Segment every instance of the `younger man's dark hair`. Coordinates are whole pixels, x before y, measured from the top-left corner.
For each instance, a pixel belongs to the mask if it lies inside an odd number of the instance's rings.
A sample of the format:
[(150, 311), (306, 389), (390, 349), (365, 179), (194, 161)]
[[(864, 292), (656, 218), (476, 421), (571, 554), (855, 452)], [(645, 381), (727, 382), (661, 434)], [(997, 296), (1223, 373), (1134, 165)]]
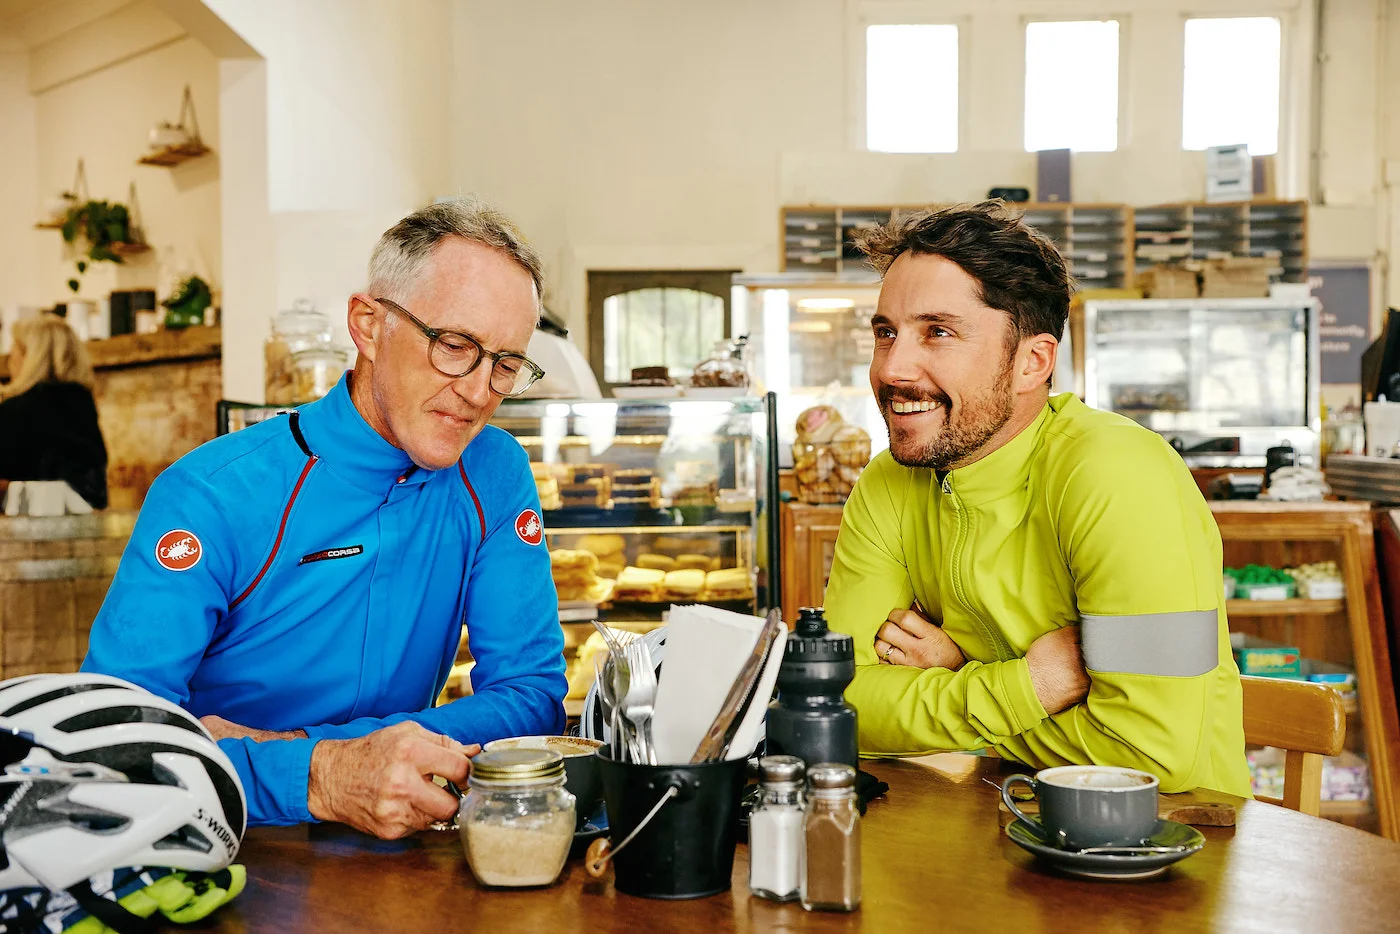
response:
[(1049, 239), (1030, 228), (998, 199), (897, 216), (890, 223), (863, 231), (856, 243), (882, 277), (897, 257), (906, 252), (943, 256), (956, 264), (979, 282), (982, 302), (1009, 315), (1012, 324), (1011, 345), (1015, 346), (1021, 339), (1043, 333), (1062, 339), (1073, 288), (1065, 260)]

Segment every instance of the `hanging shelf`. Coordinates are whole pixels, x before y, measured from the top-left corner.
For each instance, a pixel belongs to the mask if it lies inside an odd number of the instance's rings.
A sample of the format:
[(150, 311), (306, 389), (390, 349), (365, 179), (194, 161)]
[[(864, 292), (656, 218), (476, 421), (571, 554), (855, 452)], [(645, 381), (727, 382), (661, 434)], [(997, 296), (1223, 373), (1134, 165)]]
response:
[(152, 135), (167, 131), (184, 137), (179, 141), (157, 146), (138, 160), (138, 164), (165, 167), (173, 167), (212, 152), (210, 148), (204, 145), (200, 135), (190, 87), (186, 84), (178, 124), (159, 123)]
[(137, 256), (150, 252), (152, 248), (145, 237), (135, 182), (133, 180), (129, 185), (127, 208), (128, 206), (128, 233), (130, 240), (111, 244), (112, 251), (123, 258)]
[(62, 193), (59, 200), (66, 206), (63, 210), (63, 214), (53, 216), (46, 220), (38, 222), (34, 225), (36, 229), (63, 229), (68, 210), (89, 200), (88, 190), (83, 159), (79, 158), (77, 164), (74, 183), (71, 189)]

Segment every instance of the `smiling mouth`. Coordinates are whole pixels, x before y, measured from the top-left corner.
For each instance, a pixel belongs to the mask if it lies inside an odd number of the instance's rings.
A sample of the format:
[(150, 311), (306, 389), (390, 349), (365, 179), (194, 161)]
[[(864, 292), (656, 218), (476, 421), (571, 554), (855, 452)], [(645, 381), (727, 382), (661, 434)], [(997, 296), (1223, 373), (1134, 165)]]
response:
[(891, 401), (890, 406), (892, 413), (901, 415), (925, 413), (941, 408), (941, 404), (933, 401), (924, 400), (922, 401)]

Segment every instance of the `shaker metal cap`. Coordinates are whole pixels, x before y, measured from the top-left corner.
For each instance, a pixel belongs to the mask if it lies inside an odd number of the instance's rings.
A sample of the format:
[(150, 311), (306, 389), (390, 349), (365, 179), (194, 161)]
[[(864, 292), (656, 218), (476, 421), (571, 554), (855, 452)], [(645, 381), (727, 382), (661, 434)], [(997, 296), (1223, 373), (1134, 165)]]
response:
[(856, 780), (856, 770), (850, 765), (838, 763), (824, 763), (813, 766), (809, 771), (808, 778), (810, 784), (813, 789), (832, 789), (853, 788)]
[(558, 752), (548, 749), (507, 748), (478, 754), (472, 761), (471, 779), (496, 782), (535, 782), (555, 777), (564, 773), (563, 758)]
[(760, 758), (758, 763), (761, 774), (761, 779), (764, 784), (794, 784), (799, 783), (804, 779), (805, 765), (802, 759), (795, 756), (785, 755), (773, 755)]

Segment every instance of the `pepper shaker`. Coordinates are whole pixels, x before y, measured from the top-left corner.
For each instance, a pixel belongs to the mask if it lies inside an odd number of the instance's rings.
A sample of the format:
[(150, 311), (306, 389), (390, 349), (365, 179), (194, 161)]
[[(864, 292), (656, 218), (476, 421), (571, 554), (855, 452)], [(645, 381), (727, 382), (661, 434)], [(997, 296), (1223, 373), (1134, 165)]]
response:
[(797, 900), (800, 893), (805, 843), (804, 836), (802, 789), (805, 768), (803, 761), (793, 756), (765, 756), (758, 761), (761, 777), (761, 797), (751, 812), (749, 820), (750, 850), (750, 890), (754, 895), (780, 902)]
[(805, 866), (800, 901), (805, 910), (853, 911), (859, 906), (861, 895), (861, 850), (860, 819), (855, 790), (856, 770), (847, 764), (825, 763), (811, 767), (809, 774), (810, 791), (805, 818)]

